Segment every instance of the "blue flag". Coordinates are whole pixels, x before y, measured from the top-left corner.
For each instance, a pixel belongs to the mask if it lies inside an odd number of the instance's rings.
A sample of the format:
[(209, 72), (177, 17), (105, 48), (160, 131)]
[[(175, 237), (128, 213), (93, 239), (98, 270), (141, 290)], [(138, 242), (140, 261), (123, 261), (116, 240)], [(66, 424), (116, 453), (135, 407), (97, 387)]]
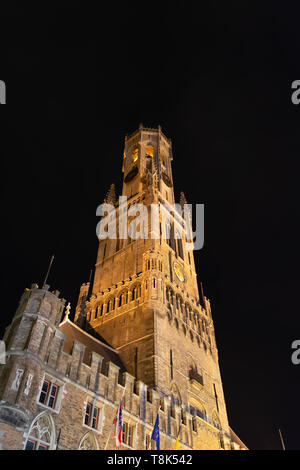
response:
[(151, 441), (152, 440), (156, 442), (156, 449), (159, 450), (160, 450), (160, 441), (159, 424), (159, 414), (158, 412), (155, 423), (151, 437)]

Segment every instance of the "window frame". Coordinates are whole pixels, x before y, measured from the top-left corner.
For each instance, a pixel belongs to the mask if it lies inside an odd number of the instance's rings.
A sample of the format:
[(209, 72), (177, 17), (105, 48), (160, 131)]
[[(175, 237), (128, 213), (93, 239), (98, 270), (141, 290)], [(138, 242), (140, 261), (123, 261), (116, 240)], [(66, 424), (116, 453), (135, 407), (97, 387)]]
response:
[[(83, 424), (90, 429), (96, 430), (97, 432), (99, 424), (99, 419), (101, 408), (98, 406), (92, 404), (91, 402), (87, 401), (86, 404), (84, 416)], [(88, 414), (87, 411), (88, 407), (90, 407), (90, 411)], [(88, 416), (88, 422), (85, 421)], [(96, 410), (96, 416), (94, 415)]]
[[(50, 445), (48, 444), (50, 443), (46, 443), (43, 441), (38, 439), (36, 440), (32, 438), (28, 438), (25, 445), (25, 450), (33, 451), (40, 450), (49, 450)], [(33, 448), (31, 449), (26, 449), (28, 442), (30, 442), (33, 444)], [(44, 447), (44, 449), (40, 449), (40, 447)]]
[[(57, 400), (61, 387), (57, 382), (56, 379), (51, 379), (44, 377), (42, 385), (40, 389), (40, 392), (38, 400), (39, 405), (41, 405), (53, 410), (56, 410), (57, 404)], [(52, 395), (52, 388), (56, 386), (56, 391), (54, 395)], [(47, 389), (45, 392), (43, 389), (45, 383), (47, 383)], [(42, 394), (45, 394), (45, 398), (42, 402), (41, 399)], [(53, 399), (53, 401), (52, 405), (49, 404), (51, 399)]]
[(133, 448), (133, 444), (134, 434), (135, 427), (134, 424), (128, 423), (127, 421), (123, 421), (122, 436), (122, 443), (132, 448)]

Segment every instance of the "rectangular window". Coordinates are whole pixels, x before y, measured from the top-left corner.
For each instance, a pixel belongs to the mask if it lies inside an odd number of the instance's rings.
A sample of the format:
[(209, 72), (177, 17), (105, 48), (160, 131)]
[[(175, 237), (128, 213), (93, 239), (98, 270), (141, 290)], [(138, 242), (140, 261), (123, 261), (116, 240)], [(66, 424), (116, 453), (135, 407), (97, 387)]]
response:
[(155, 450), (155, 442), (151, 440), (151, 435), (147, 434), (146, 433), (145, 445), (145, 449), (148, 450)]
[(26, 443), (25, 450), (48, 450), (49, 446), (46, 444), (44, 444), (33, 439), (28, 439)]
[(123, 422), (122, 437), (122, 442), (125, 443), (126, 443), (126, 435), (127, 423)]
[(91, 427), (95, 429), (97, 429), (98, 425), (99, 413), (99, 408), (95, 406), (93, 408), (92, 404), (88, 403), (87, 404), (85, 414), (84, 424)]
[(32, 440), (28, 439), (26, 445), (25, 450), (35, 450), (36, 444), (36, 442)]
[(50, 388), (50, 382), (48, 380), (44, 380), (42, 387), (41, 393), (40, 395), (39, 402), (43, 404), (47, 404), (46, 403), (48, 397), (48, 393)]
[(39, 400), (40, 403), (50, 407), (50, 408), (54, 409), (56, 405), (57, 396), (58, 396), (59, 387), (57, 384), (53, 383), (49, 380), (45, 379), (43, 383), (40, 395)]
[(132, 433), (133, 435), (132, 430), (133, 432), (132, 426), (129, 425), (128, 428), (128, 439), (127, 437), (128, 445), (131, 446), (132, 446)]
[(184, 258), (183, 251), (182, 240), (180, 234), (177, 235), (180, 236), (177, 240), (177, 251), (179, 255), (183, 260)]
[(85, 425), (89, 426), (91, 414), (92, 405), (88, 403), (86, 408), (85, 417), (85, 422), (84, 420)]
[(58, 390), (58, 386), (54, 384), (51, 387), (51, 389), (48, 404), (49, 407), (53, 408), (55, 407), (56, 401)]
[(39, 450), (48, 450), (48, 446), (44, 444), (39, 444), (38, 449)]
[(98, 425), (99, 409), (100, 408), (94, 407), (93, 414), (92, 424), (92, 428), (96, 429)]
[(122, 442), (132, 447), (133, 441), (133, 425), (131, 425), (125, 422), (123, 422), (123, 423)]

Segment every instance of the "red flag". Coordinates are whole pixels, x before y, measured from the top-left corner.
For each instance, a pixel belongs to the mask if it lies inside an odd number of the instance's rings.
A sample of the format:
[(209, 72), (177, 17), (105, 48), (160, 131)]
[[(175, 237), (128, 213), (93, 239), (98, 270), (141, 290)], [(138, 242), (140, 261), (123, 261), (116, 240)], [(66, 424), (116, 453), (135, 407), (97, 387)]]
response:
[(122, 442), (123, 423), (122, 410), (122, 399), (116, 412), (116, 415), (114, 419), (115, 429), (115, 434), (114, 434), (116, 441), (116, 448), (118, 448)]

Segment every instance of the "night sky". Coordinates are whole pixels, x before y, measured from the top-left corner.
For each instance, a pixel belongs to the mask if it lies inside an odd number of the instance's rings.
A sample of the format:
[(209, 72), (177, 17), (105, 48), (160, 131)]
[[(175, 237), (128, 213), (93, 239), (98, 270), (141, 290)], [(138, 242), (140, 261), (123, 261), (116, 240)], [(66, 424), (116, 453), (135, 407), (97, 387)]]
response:
[(230, 426), (250, 449), (281, 449), (278, 427), (282, 432), (287, 449), (300, 449), (299, 407), (300, 385), (300, 367), (291, 363), (291, 342), (300, 338), (299, 281), (299, 129), (300, 107), (291, 103), (291, 83), (300, 77), (299, 4), (276, 2), (263, 6), (262, 2), (238, 1), (212, 1), (208, 2), (148, 2), (144, 3), (114, 2), (97, 10), (76, 0), (70, 7), (58, 8), (49, 5), (40, 11), (13, 5), (2, 15), (0, 77), (7, 84), (7, 105), (1, 108), (1, 238), (1, 333), (11, 320), (23, 290), (33, 282), (42, 283), (52, 254), (55, 258), (48, 283), (75, 307), (80, 284), (87, 281), (96, 258), (96, 208), (102, 202), (111, 182), (121, 191), (122, 179), (121, 171), (124, 137), (142, 123), (149, 128), (160, 125), (173, 144), (173, 173), (177, 203), (182, 189), (190, 204), (205, 203), (205, 245), (195, 256), (198, 278), (211, 302)]

